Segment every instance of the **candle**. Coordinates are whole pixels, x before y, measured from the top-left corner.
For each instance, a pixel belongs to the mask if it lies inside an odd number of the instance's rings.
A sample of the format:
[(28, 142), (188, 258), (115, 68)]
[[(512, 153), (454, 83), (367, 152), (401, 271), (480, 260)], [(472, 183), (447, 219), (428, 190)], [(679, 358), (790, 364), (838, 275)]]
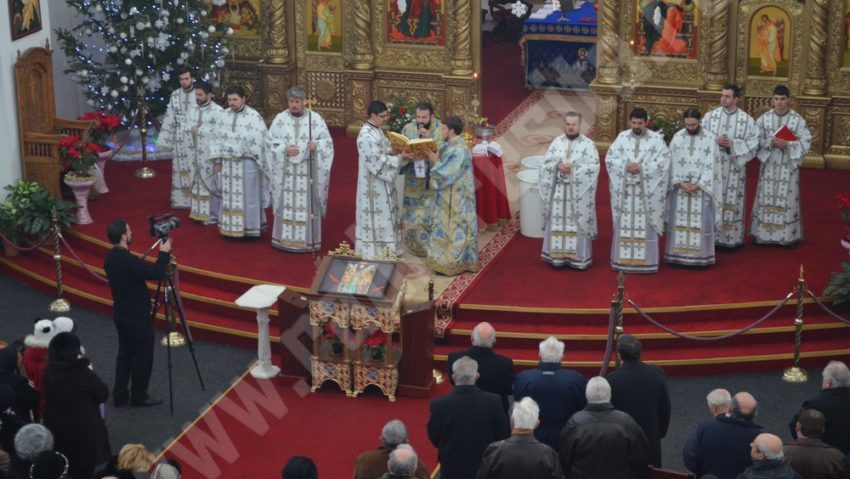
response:
[(475, 72), (473, 74), (473, 78), (476, 82), (478, 79), (478, 74), (479, 73)]

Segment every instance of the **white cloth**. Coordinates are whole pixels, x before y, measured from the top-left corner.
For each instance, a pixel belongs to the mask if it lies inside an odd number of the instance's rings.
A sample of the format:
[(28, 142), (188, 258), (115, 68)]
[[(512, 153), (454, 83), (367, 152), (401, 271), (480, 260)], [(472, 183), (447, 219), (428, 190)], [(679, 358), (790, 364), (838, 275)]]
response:
[(220, 114), (221, 119), (210, 147), (210, 158), (217, 159), (221, 166), (220, 176), (221, 180), (222, 202), (218, 226), (220, 234), (231, 237), (259, 236), (266, 223), (264, 208), (268, 205), (268, 183), (261, 169), (264, 164), (264, 142), (267, 129), (262, 116), (251, 107), (245, 106), (238, 113), (229, 108)]
[[(799, 176), (799, 169), (811, 147), (812, 136), (803, 117), (789, 108), (786, 114), (780, 116), (772, 110), (763, 114), (756, 122), (760, 132), (757, 157), (761, 163), (759, 181), (753, 208), (750, 232), (757, 243), (767, 244), (791, 245), (803, 240), (803, 224), (801, 216)], [(771, 146), (775, 133), (783, 126), (787, 126), (798, 139), (788, 143), (785, 150)]]
[(389, 140), (380, 128), (366, 122), (358, 133), (357, 144), (359, 157), (356, 208), (355, 251), (365, 259), (373, 259), (388, 248), (391, 253), (402, 255), (402, 234), (395, 181), (401, 164), (401, 156), (391, 154), (391, 146)]
[[(609, 179), (609, 186), (615, 235), (612, 242), (611, 266), (613, 270), (640, 273), (653, 273), (658, 271), (658, 236), (664, 232), (665, 199), (669, 180), (670, 154), (661, 134), (647, 130), (639, 137), (630, 130), (622, 131), (609, 148), (605, 158)], [(627, 173), (628, 163), (637, 163), (641, 170), (635, 174)]]
[(759, 130), (752, 117), (739, 108), (730, 113), (721, 107), (710, 112), (702, 119), (702, 127), (718, 138), (724, 135), (732, 142), (729, 148), (718, 147), (721, 162), (723, 187), (721, 201), (721, 209), (716, 211), (722, 221), (716, 233), (716, 244), (725, 247), (736, 247), (744, 244), (744, 216), (746, 197), (746, 164), (754, 157), (759, 145)]
[(213, 136), (217, 130), (223, 108), (210, 100), (206, 105), (197, 107), (197, 117), (191, 118), (193, 126), (197, 126), (197, 133), (192, 134), (193, 174), (191, 193), (191, 206), (189, 218), (208, 224), (217, 222), (221, 205), (220, 179), (214, 171), (214, 165), (209, 156), (209, 149)]
[[(715, 136), (710, 132), (702, 128), (697, 134), (692, 135), (685, 129), (678, 131), (673, 137), (669, 146), (671, 156), (670, 187), (668, 199), (667, 240), (665, 250), (665, 260), (672, 263), (696, 266), (705, 266), (715, 263), (715, 231), (721, 217), (715, 214), (721, 210), (722, 180), (722, 173)], [(680, 188), (683, 183), (694, 183), (699, 189), (691, 195)]]
[(193, 120), (197, 117), (198, 108), (194, 88), (190, 90), (177, 89), (170, 96), (166, 113), (164, 117), (158, 141), (160, 147), (169, 148), (173, 150), (172, 172), (171, 207), (177, 209), (189, 209), (191, 205), (191, 196), (192, 180), (194, 176), (194, 160), (192, 128), (194, 124)]
[[(287, 110), (275, 116), (266, 138), (266, 171), (270, 172), (274, 220), (272, 243), (274, 247), (291, 252), (308, 252), (321, 250), (321, 220), (326, 214), (330, 174), (334, 153), (333, 143), (327, 127), (320, 114), (305, 109), (298, 118)], [(298, 155), (288, 156), (286, 151), (289, 145), (293, 145), (299, 149)], [(311, 141), (315, 142), (317, 147), (315, 153), (311, 155), (307, 145)]]
[[(540, 170), (539, 181), (545, 227), (543, 246), (541, 256), (543, 260), (555, 266), (569, 266), (580, 269), (588, 268), (592, 261), (592, 240), (597, 236), (597, 226), (595, 200), (600, 168), (599, 155), (594, 142), (582, 134), (572, 141), (565, 134), (553, 139), (544, 157)], [(558, 171), (559, 164), (570, 163), (572, 168), (568, 175)]]

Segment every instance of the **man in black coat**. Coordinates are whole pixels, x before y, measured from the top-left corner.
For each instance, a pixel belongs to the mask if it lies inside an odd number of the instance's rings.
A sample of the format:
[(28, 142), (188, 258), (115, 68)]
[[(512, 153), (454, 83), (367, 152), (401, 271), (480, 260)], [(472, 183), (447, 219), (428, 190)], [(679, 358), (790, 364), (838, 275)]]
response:
[(461, 357), (453, 365), (453, 378), (456, 386), (448, 395), (432, 400), (430, 404), (430, 417), (427, 427), (429, 439), (438, 450), (438, 457), (441, 469), (440, 475), (441, 479), (470, 479), (474, 477), (479, 467), (485, 448), (492, 442), (507, 438), (510, 433), (510, 427), (499, 397), (494, 394), (480, 390), (475, 385), (478, 374), (476, 361), (468, 357)]
[(734, 479), (748, 467), (752, 465), (750, 446), (753, 441), (762, 431), (762, 426), (752, 422), (757, 413), (757, 402), (750, 393), (740, 392), (733, 397), (731, 413), (727, 416), (722, 416), (700, 423), (687, 440), (683, 450), (683, 460), (685, 467), (699, 477), (710, 473), (721, 479)]
[[(818, 395), (804, 402), (801, 409), (816, 409), (822, 412), (825, 419), (825, 431), (821, 438), (823, 442), (840, 450), (846, 455), (850, 455), (850, 371), (844, 362), (836, 361), (830, 361), (823, 371), (822, 389)], [(796, 424), (798, 420), (799, 414), (794, 417), (789, 425), (792, 436), (796, 439)]]
[[(118, 334), (119, 343), (116, 364), (115, 383), (113, 389), (113, 400), (116, 406), (121, 406), (130, 401), (131, 406), (154, 406), (163, 402), (149, 397), (147, 393), (152, 368), (155, 337), (153, 326), (151, 299), (145, 280), (165, 279), (170, 261), (171, 241), (169, 237), (160, 243), (157, 261), (152, 265), (133, 255), (129, 250), (133, 235), (130, 227), (123, 219), (115, 219), (107, 228), (108, 237), (113, 246), (105, 259), (105, 270), (108, 277), (114, 304), (114, 319)], [(128, 392), (128, 383), (131, 388)]]
[(642, 349), (640, 341), (632, 335), (624, 335), (619, 338), (617, 349), (623, 364), (607, 376), (612, 392), (611, 404), (617, 409), (627, 413), (640, 425), (648, 439), (650, 464), (661, 468), (661, 438), (665, 437), (671, 417), (671, 401), (664, 373), (660, 367), (644, 363), (640, 360)]
[(496, 332), (490, 323), (482, 322), (475, 327), (471, 336), (472, 347), (466, 350), (449, 353), (448, 358), (448, 373), (452, 375), (452, 367), (455, 361), (464, 356), (474, 359), (478, 364), (479, 378), (475, 385), (483, 391), (494, 393), (500, 396), (506, 417), (509, 409), (509, 397), (512, 392), (514, 377), (513, 362), (510, 358), (497, 354), (493, 350), (493, 346), (496, 340)]
[(647, 439), (644, 433), (638, 424), (627, 414), (614, 408), (610, 402), (612, 396), (610, 386), (605, 378), (597, 376), (588, 381), (586, 389), (587, 406), (569, 419), (561, 434), (559, 453), (564, 476), (570, 479), (631, 479), (648, 477)]

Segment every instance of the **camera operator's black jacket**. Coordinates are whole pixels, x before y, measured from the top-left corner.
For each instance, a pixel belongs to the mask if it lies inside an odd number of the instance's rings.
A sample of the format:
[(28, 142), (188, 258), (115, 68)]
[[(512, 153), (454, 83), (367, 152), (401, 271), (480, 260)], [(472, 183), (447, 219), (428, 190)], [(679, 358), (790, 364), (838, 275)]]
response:
[(135, 256), (126, 248), (116, 246), (106, 255), (104, 268), (108, 277), (114, 303), (113, 309), (115, 321), (141, 321), (152, 322), (150, 296), (145, 280), (164, 279), (171, 257), (170, 253), (159, 253), (156, 263), (152, 265)]

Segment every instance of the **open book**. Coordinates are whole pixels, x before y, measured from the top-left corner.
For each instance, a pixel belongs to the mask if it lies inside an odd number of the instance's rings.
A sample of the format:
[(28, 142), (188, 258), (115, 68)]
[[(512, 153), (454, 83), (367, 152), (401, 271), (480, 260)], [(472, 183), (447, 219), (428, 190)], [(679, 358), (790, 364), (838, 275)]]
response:
[(422, 159), (427, 158), (427, 151), (437, 152), (437, 145), (435, 141), (429, 138), (419, 139), (409, 139), (405, 136), (395, 132), (387, 132), (387, 136), (394, 148), (400, 152), (408, 151), (414, 154), (415, 158)]

